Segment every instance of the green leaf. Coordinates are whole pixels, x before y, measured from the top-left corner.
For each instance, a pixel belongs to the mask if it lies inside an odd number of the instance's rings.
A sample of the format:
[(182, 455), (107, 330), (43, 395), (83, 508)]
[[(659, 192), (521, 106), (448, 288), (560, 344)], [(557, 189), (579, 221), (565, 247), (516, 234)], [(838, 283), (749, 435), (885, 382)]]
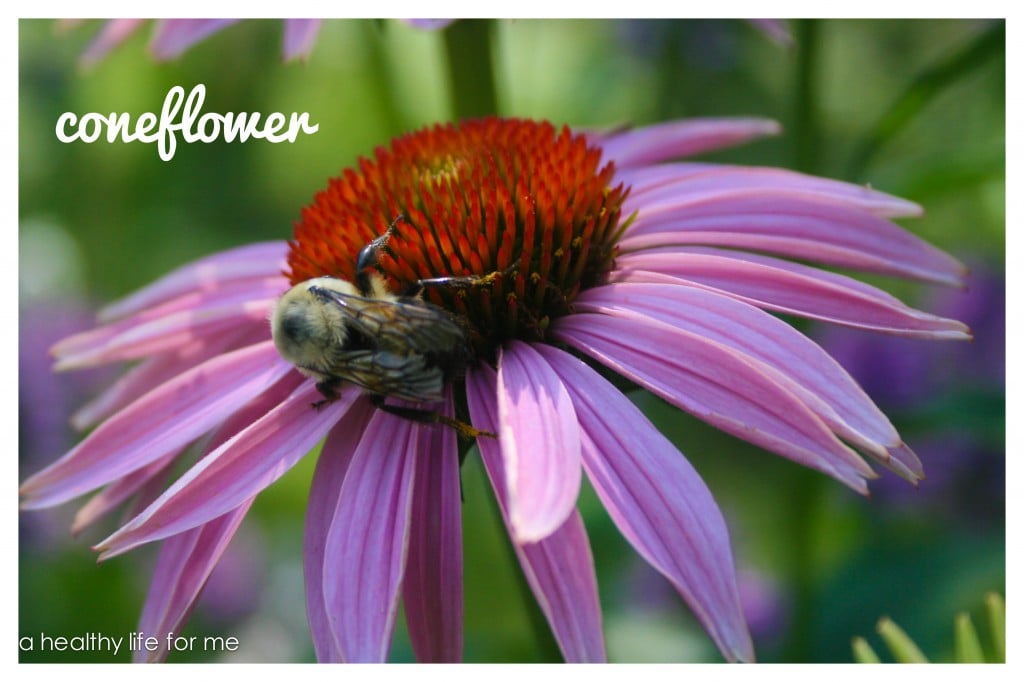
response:
[(984, 663), (985, 659), (977, 633), (968, 613), (960, 613), (956, 618), (954, 629), (954, 635), (956, 655), (956, 661), (960, 663)]
[(986, 595), (986, 609), (988, 614), (995, 657), (994, 663), (1005, 663), (1005, 656), (1006, 652), (1005, 641), (1005, 604), (1001, 596), (995, 593), (990, 593)]
[(880, 659), (866, 640), (861, 637), (854, 637), (852, 643), (853, 655), (855, 662), (864, 664), (881, 663)]
[(848, 176), (857, 180), (873, 158), (885, 144), (898, 135), (911, 120), (947, 87), (987, 62), (990, 58), (1005, 53), (1005, 22), (999, 21), (980, 35), (965, 48), (920, 73), (903, 93), (880, 118), (872, 132), (854, 155)]
[(904, 663), (928, 663), (928, 660), (917, 646), (901, 628), (888, 618), (882, 618), (877, 625), (877, 631), (882, 636), (897, 662)]

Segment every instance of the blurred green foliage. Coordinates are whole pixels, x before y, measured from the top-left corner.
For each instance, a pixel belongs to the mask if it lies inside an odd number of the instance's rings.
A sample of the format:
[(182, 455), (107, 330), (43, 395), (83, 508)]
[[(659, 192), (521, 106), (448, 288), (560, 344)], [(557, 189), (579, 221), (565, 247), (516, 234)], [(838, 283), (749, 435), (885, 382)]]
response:
[[(985, 598), (985, 620), (988, 627), (987, 646), (983, 646), (970, 614), (966, 612), (958, 613), (953, 627), (954, 657), (950, 660), (957, 663), (1005, 663), (1005, 603), (1001, 596), (995, 593), (988, 593)], [(878, 621), (876, 629), (897, 663), (928, 663), (929, 659), (903, 629), (886, 616)], [(878, 663), (882, 661), (864, 637), (855, 637), (852, 643), (855, 660), (860, 663)]]
[[(20, 22), (19, 161), (21, 308), (73, 301), (89, 308), (127, 293), (173, 268), (210, 252), (252, 241), (286, 239), (301, 210), (333, 175), (397, 134), (455, 115), (446, 37), (393, 21), (326, 21), (308, 62), (282, 64), (280, 21), (245, 21), (218, 33), (169, 63), (155, 63), (144, 50), (149, 30), (142, 30), (88, 73), (75, 66), (98, 22), (59, 35), (51, 21)], [(923, 203), (927, 217), (904, 224), (960, 258), (1002, 276), (1004, 265), (1005, 58), (1000, 21), (826, 21), (793, 24), (794, 47), (779, 46), (744, 21), (600, 21), (513, 20), (481, 24), (494, 63), (494, 94), (500, 114), (539, 117), (576, 126), (639, 124), (686, 116), (764, 116), (783, 122), (784, 135), (706, 157), (713, 161), (791, 167), (870, 185)], [(850, 661), (849, 639), (871, 629), (879, 613), (889, 613), (929, 652), (948, 644), (948, 623), (984, 590), (1005, 590), (1004, 497), (992, 496), (987, 514), (930, 515), (927, 507), (878, 505), (797, 466), (720, 433), (644, 394), (633, 397), (694, 463), (727, 513), (739, 566), (770, 578), (782, 606), (763, 632), (754, 631), (760, 660)], [(129, 633), (137, 622), (153, 556), (148, 548), (96, 568), (86, 547), (109, 527), (72, 542), (66, 535), (68, 510), (21, 515), (19, 634)], [(262, 552), (239, 557), (259, 569), (244, 615), (220, 618), (205, 594), (184, 634), (235, 635), (244, 645), (233, 660), (312, 660), (301, 591), (301, 531), (312, 456), (259, 497), (244, 530)], [(481, 468), (473, 456), (464, 465), (467, 661), (558, 661), (558, 652), (519, 573)], [(720, 660), (717, 653), (685, 608), (619, 537), (591, 490), (580, 501), (595, 553), (610, 654), (615, 661)], [(160, 161), (153, 144), (60, 144), (53, 127), (61, 112), (157, 112), (170, 86), (207, 85), (206, 112), (308, 112), (320, 131), (290, 144), (181, 144), (172, 162)], [(1002, 454), (1004, 416), (1002, 390), (982, 396), (959, 392), (943, 397), (958, 409), (910, 414), (895, 426), (923, 437), (940, 426), (980, 433)], [(128, 660), (118, 655), (22, 652), (22, 660)], [(63, 453), (22, 451), (21, 479)], [(924, 301), (922, 287), (875, 279), (910, 303)], [(391, 658), (413, 660), (400, 617)], [(921, 96), (921, 80), (942, 67), (954, 73)], [(893, 128), (892, 114), (910, 95), (919, 104)], [(220, 660), (219, 654), (173, 654), (171, 661)], [(46, 352), (22, 339), (21, 354)], [(988, 39), (981, 59), (971, 48)]]

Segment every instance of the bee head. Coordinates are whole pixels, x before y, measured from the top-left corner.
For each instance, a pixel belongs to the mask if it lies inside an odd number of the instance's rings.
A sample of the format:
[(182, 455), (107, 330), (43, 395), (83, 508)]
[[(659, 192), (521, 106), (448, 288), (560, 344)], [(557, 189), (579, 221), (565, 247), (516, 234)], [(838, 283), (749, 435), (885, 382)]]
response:
[(270, 322), (272, 336), (276, 347), (283, 358), (299, 367), (316, 367), (322, 365), (325, 350), (343, 345), (347, 335), (344, 310), (338, 306), (329, 304), (311, 291), (316, 288), (329, 290), (352, 296), (358, 296), (358, 289), (348, 281), (331, 277), (320, 277), (301, 282), (294, 286), (281, 297), (271, 315)]

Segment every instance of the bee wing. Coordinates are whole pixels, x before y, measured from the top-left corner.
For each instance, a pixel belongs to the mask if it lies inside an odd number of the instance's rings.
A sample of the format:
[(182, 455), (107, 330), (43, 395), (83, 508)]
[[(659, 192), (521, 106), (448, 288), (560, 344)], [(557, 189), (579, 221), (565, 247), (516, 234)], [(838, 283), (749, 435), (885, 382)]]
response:
[(345, 308), (349, 314), (345, 321), (354, 331), (373, 341), (378, 348), (400, 352), (432, 353), (460, 351), (465, 342), (465, 333), (462, 327), (441, 308), (415, 299), (399, 300), (386, 300), (362, 297), (316, 287), (314, 292), (323, 300)]
[(358, 385), (373, 393), (387, 395), (415, 402), (440, 402), (443, 398), (443, 373), (435, 366), (429, 365), (422, 355), (401, 355), (384, 351), (362, 351), (340, 352), (332, 358), (335, 375), (345, 380)]

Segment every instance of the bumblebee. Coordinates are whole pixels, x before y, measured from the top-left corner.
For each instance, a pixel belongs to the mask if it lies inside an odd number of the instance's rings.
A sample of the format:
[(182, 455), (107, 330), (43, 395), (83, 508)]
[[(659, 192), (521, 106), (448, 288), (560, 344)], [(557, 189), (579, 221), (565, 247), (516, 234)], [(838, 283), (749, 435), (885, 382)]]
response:
[(314, 403), (315, 409), (337, 399), (345, 381), (366, 389), (377, 408), (415, 421), (448, 424), (464, 437), (494, 434), (479, 431), (465, 423), (428, 410), (385, 403), (386, 397), (421, 403), (436, 403), (443, 400), (445, 383), (464, 374), (470, 356), (465, 323), (446, 310), (419, 297), (426, 286), (468, 287), (492, 281), (499, 273), (481, 277), (447, 277), (418, 281), (405, 296), (391, 292), (382, 276), (376, 270), (377, 256), (401, 219), (400, 215), (382, 236), (369, 243), (358, 255), (355, 282), (326, 276), (310, 279), (295, 285), (281, 297), (270, 317), (272, 337), (280, 355), (305, 375), (313, 379), (324, 400)]

